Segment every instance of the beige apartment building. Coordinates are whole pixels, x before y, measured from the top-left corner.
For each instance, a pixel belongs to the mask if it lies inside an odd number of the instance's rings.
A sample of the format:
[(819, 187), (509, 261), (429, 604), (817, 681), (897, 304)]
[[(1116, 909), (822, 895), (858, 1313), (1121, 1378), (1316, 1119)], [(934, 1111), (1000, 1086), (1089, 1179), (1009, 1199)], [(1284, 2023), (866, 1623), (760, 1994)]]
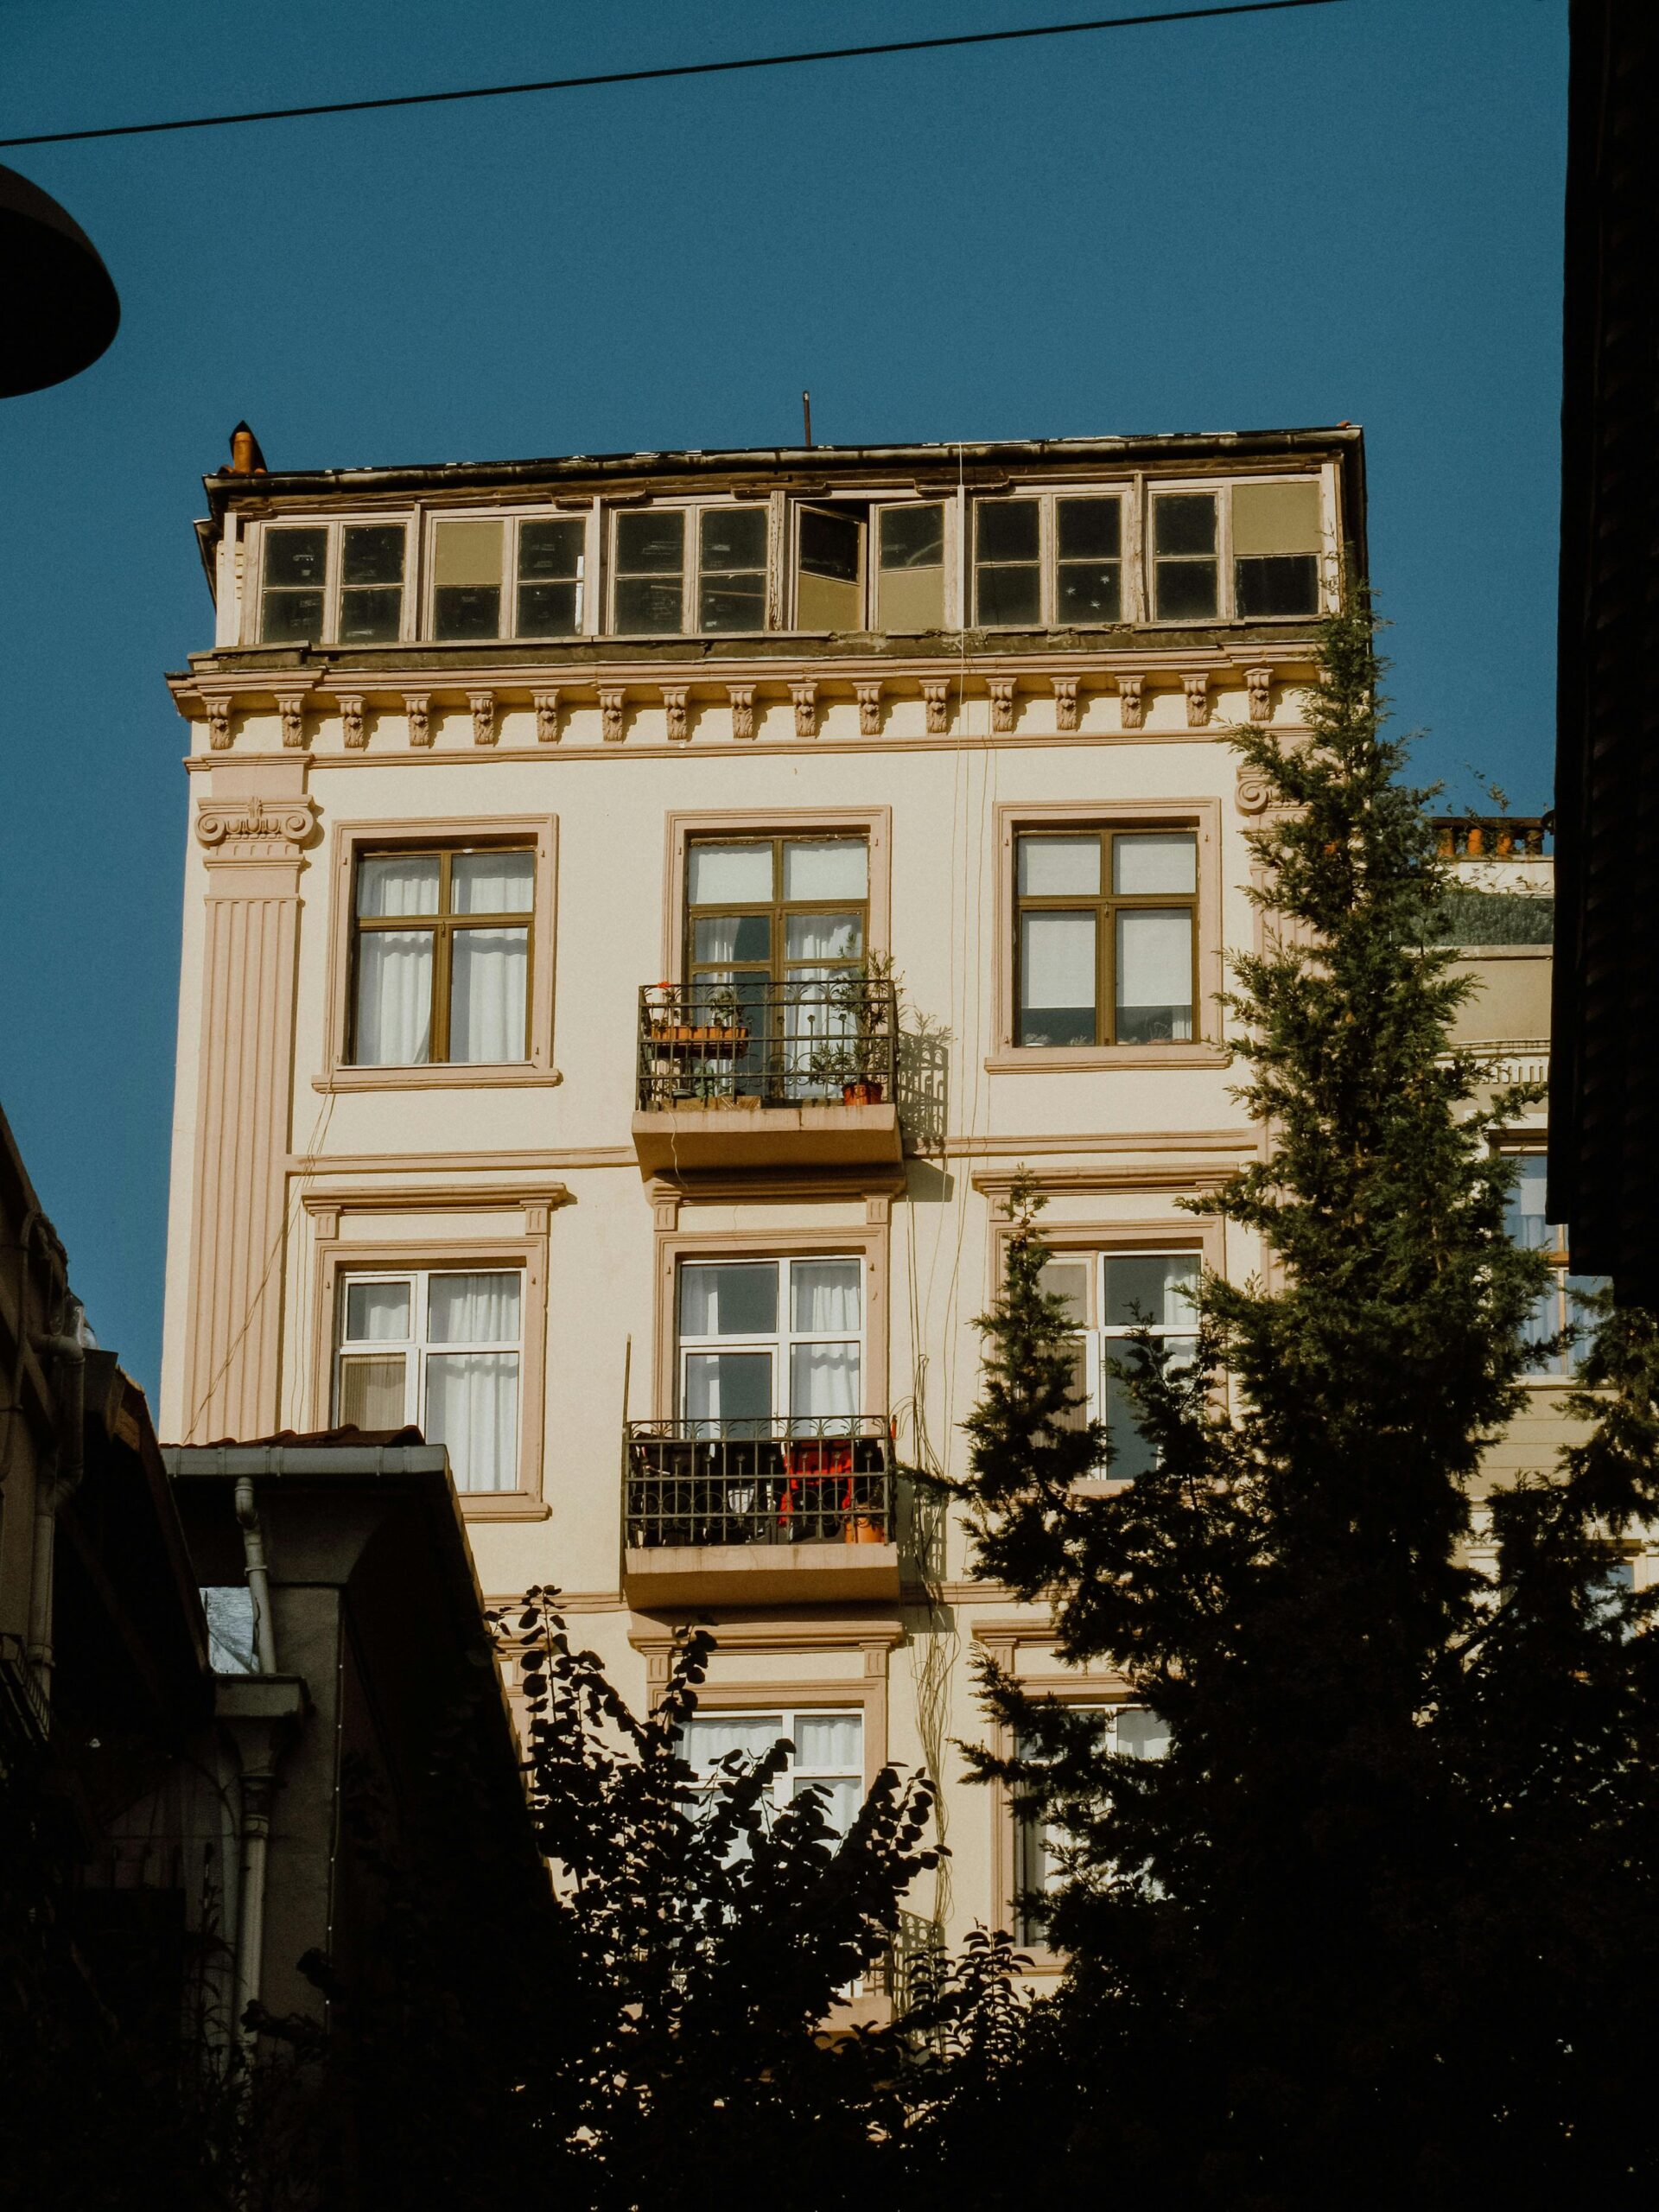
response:
[[(1220, 991), (1227, 952), (1254, 940), (1247, 837), (1267, 799), (1224, 740), (1246, 721), (1294, 735), (1344, 546), (1364, 561), (1363, 440), (1347, 425), (1280, 433), (586, 457), (499, 464), (275, 474), (244, 430), (198, 532), (216, 610), (213, 641), (171, 683), (190, 733), (190, 792), (162, 1433), (183, 1443), (411, 1421), (447, 1446), (484, 1588), (499, 1597), (550, 1582), (636, 1700), (662, 1681), (677, 1627), (705, 1621), (719, 1639), (694, 1755), (788, 1733), (796, 1748), (785, 1789), (821, 1783), (842, 1809), (889, 1757), (939, 1775), (949, 1859), (918, 1926), (1007, 1923), (1043, 1852), (989, 1792), (961, 1785), (953, 1740), (976, 1737), (976, 1654), (1103, 1707), (1127, 1745), (1147, 1734), (1116, 1684), (1060, 1670), (1042, 1614), (972, 1579), (963, 1530), (900, 1467), (959, 1470), (1010, 1184), (1024, 1167), (1040, 1181), (1090, 1402), (1115, 1427), (1124, 1476), (1144, 1449), (1106, 1363), (1137, 1307), (1179, 1339), (1198, 1265), (1248, 1273), (1259, 1255), (1235, 1230), (1180, 1208), (1253, 1156), (1257, 1138), (1230, 1096)], [(1543, 1002), (1524, 992), (1487, 1035), (1541, 1052)]]

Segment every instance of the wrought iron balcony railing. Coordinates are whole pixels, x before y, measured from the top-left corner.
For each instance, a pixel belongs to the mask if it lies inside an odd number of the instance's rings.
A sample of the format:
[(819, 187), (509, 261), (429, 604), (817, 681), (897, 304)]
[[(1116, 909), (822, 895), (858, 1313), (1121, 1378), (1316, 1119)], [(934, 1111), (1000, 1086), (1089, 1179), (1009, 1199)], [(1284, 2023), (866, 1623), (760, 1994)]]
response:
[(690, 986), (645, 986), (639, 995), (638, 1105), (641, 1111), (664, 1109), (686, 1103), (755, 1102), (759, 1104), (874, 1104), (893, 1101), (896, 1070), (896, 994), (892, 981), (831, 972), (817, 978), (781, 982), (739, 976), (723, 982), (700, 980)]
[(731, 1421), (681, 1420), (629, 1423), (626, 1431), (626, 1524), (628, 1549), (802, 1543), (892, 1543), (896, 1540), (890, 1424), (879, 1415), (836, 1418)]

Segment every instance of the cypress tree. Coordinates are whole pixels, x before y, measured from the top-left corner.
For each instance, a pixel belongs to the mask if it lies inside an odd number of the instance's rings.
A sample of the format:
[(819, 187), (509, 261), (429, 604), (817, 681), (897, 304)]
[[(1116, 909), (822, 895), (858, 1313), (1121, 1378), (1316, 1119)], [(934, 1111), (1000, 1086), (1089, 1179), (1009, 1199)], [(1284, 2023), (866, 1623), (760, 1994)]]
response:
[(1230, 997), (1243, 1107), (1264, 1133), (1261, 1159), (1196, 1205), (1260, 1240), (1257, 1276), (1203, 1281), (1197, 1359), (1176, 1366), (1142, 1335), (1126, 1369), (1158, 1465), (1113, 1494), (1076, 1480), (1110, 1458), (1104, 1433), (1076, 1419), (1064, 1311), (1041, 1291), (1044, 1247), (1033, 1193), (1018, 1192), (1005, 1288), (992, 1313), (968, 1483), (981, 1573), (1051, 1605), (1064, 1658), (1108, 1662), (1171, 1732), (1163, 1758), (1122, 1757), (1088, 1719), (1033, 1702), (990, 1669), (985, 1689), (1021, 1755), (973, 1759), (1069, 1839), (1051, 1924), (1070, 1967), (1001, 2070), (930, 2117), (930, 2156), (986, 2206), (1105, 2185), (1124, 2208), (1646, 2202), (1659, 2164), (1643, 2113), (1656, 2053), (1655, 1733), (1659, 1711), (1649, 1599), (1609, 1585), (1610, 1548), (1659, 1510), (1659, 1344), (1645, 1315), (1607, 1318), (1570, 1404), (1579, 1440), (1520, 1483), (1492, 1491), (1484, 1457), (1527, 1399), (1528, 1325), (1549, 1263), (1506, 1236), (1504, 1131), (1529, 1093), (1491, 1094), (1490, 1069), (1452, 1042), (1466, 983), (1435, 938), (1450, 887), (1402, 741), (1386, 733), (1372, 619), (1363, 592), (1326, 625), (1305, 743), (1243, 730), (1232, 741), (1275, 802), (1255, 842), (1265, 871), (1262, 948), (1235, 961)]

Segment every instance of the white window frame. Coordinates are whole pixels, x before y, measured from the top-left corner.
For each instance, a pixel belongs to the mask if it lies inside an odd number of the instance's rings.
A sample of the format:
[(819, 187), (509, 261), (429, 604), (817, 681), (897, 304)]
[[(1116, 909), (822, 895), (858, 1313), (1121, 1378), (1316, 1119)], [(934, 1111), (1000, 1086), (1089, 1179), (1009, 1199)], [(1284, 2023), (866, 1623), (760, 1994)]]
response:
[[(1126, 480), (1111, 482), (1033, 486), (1013, 485), (998, 492), (969, 494), (966, 520), (968, 543), (965, 572), (973, 609), (972, 626), (982, 629), (1017, 631), (1023, 626), (988, 624), (982, 620), (978, 602), (978, 517), (981, 507), (1021, 501), (1035, 502), (1039, 511), (1039, 617), (1036, 626), (1042, 628), (1120, 628), (1137, 620), (1133, 536), (1135, 486)], [(1062, 617), (1058, 603), (1058, 505), (1060, 501), (1116, 499), (1120, 512), (1120, 614), (1116, 623), (1077, 624)]]
[[(1184, 627), (1230, 624), (1247, 619), (1253, 623), (1305, 623), (1331, 611), (1334, 602), (1335, 562), (1332, 556), (1332, 487), (1326, 470), (1269, 472), (1234, 478), (1151, 479), (1145, 486), (1146, 502), (1141, 531), (1144, 619), (1153, 624), (1173, 623)], [(1236, 612), (1235, 568), (1232, 494), (1240, 486), (1313, 483), (1319, 491), (1320, 543), (1313, 553), (1317, 563), (1317, 607), (1313, 613), (1242, 618)], [(1215, 495), (1217, 505), (1217, 559), (1218, 570), (1217, 613), (1211, 616), (1160, 615), (1158, 607), (1154, 501), (1162, 495)]]
[[(331, 1402), (334, 1422), (340, 1421), (343, 1370), (346, 1358), (401, 1356), (404, 1358), (404, 1423), (425, 1428), (427, 1365), (430, 1356), (461, 1351), (472, 1353), (509, 1353), (516, 1357), (517, 1443), (510, 1483), (489, 1490), (465, 1485), (455, 1470), (456, 1489), (463, 1497), (493, 1497), (517, 1491), (524, 1433), (528, 1279), (523, 1266), (461, 1262), (422, 1268), (373, 1267), (340, 1269), (336, 1286), (336, 1311), (332, 1363)], [(454, 1344), (432, 1342), (428, 1334), (429, 1287), (433, 1277), (479, 1274), (513, 1275), (518, 1285), (519, 1334), (515, 1339)], [(404, 1339), (351, 1340), (346, 1335), (351, 1288), (374, 1284), (403, 1285), (410, 1291), (411, 1334)]]
[[(1607, 1278), (1579, 1274), (1572, 1268), (1567, 1225), (1544, 1220), (1549, 1236), (1544, 1245), (1525, 1248), (1545, 1250), (1552, 1264), (1552, 1280), (1537, 1303), (1541, 1308), (1545, 1300), (1552, 1301), (1552, 1319), (1543, 1335), (1553, 1335), (1583, 1319), (1573, 1305), (1569, 1286), (1582, 1286), (1586, 1292), (1605, 1286)], [(1589, 1346), (1586, 1339), (1543, 1362), (1528, 1364), (1522, 1376), (1523, 1382), (1543, 1387), (1564, 1388), (1573, 1385)], [(1544, 1161), (1547, 1154), (1537, 1148), (1518, 1146), (1505, 1150), (1503, 1156), (1517, 1161)]]
[[(380, 641), (381, 645), (410, 641), (416, 634), (412, 612), (418, 602), (416, 512), (382, 514), (365, 512), (346, 515), (285, 513), (264, 519), (257, 526), (252, 550), (254, 586), (245, 603), (245, 643), (281, 645), (299, 641), (264, 638), (264, 607), (267, 550), (271, 533), (291, 528), (322, 529), (327, 532), (324, 588), (323, 632), (314, 644), (338, 645), (343, 531), (354, 527), (403, 528), (404, 535), (404, 575), (400, 594), (399, 625), (396, 639)], [(376, 649), (347, 645), (346, 651)]]
[[(1201, 1276), (1205, 1255), (1197, 1245), (1147, 1242), (1100, 1247), (1060, 1247), (1051, 1251), (1051, 1262), (1057, 1265), (1087, 1263), (1087, 1311), (1084, 1324), (1072, 1332), (1084, 1343), (1085, 1403), (1078, 1418), (1096, 1421), (1105, 1419), (1105, 1359), (1109, 1356), (1123, 1358), (1124, 1353), (1108, 1351), (1113, 1345), (1128, 1346), (1138, 1325), (1108, 1325), (1101, 1319), (1105, 1310), (1104, 1266), (1112, 1260), (1185, 1258), (1194, 1261)], [(1147, 1332), (1157, 1340), (1193, 1338), (1197, 1328), (1172, 1324), (1147, 1323)]]
[[(550, 637), (526, 635), (524, 642), (556, 645), (590, 634), (589, 615), (594, 567), (594, 534), (592, 508), (586, 501), (578, 508), (540, 505), (520, 507), (429, 508), (423, 516), (420, 635), (424, 641), (463, 648), (518, 639), (518, 532), (523, 523), (555, 521), (574, 524), (582, 530), (581, 569), (576, 582), (577, 613), (574, 628)], [(437, 529), (446, 523), (502, 523), (502, 565), (499, 588), (503, 621), (494, 639), (438, 639), (435, 626), (436, 558)]]
[[(700, 1706), (693, 1718), (709, 1723), (752, 1726), (776, 1717), (779, 1725), (767, 1736), (766, 1749), (781, 1738), (791, 1745), (785, 1766), (774, 1779), (772, 1790), (773, 1806), (780, 1812), (792, 1803), (799, 1789), (819, 1782), (852, 1782), (861, 1806), (865, 1795), (866, 1712), (862, 1705), (814, 1703), (795, 1706), (764, 1704), (735, 1707)], [(799, 1767), (794, 1748), (799, 1723), (803, 1719), (855, 1720), (858, 1732), (857, 1763), (843, 1768)], [(713, 1774), (713, 1768), (695, 1770), (707, 1785)]]
[(869, 493), (864, 568), (866, 579), (865, 616), (867, 628), (872, 632), (896, 636), (927, 634), (922, 632), (886, 631), (881, 626), (879, 550), (880, 518), (884, 512), (933, 505), (942, 509), (942, 628), (953, 631), (961, 627), (960, 603), (962, 556), (960, 503), (953, 489), (940, 488), (900, 497), (876, 490)]
[[(794, 1414), (789, 1403), (792, 1349), (798, 1344), (857, 1343), (860, 1399), (868, 1395), (868, 1305), (865, 1255), (861, 1251), (827, 1250), (809, 1252), (688, 1254), (678, 1256), (673, 1276), (676, 1416), (687, 1421), (687, 1357), (699, 1354), (768, 1352), (772, 1359), (772, 1421), (815, 1418)], [(770, 1265), (779, 1272), (778, 1323), (772, 1335), (687, 1337), (680, 1326), (682, 1285), (685, 1270), (696, 1268)], [(796, 1331), (792, 1326), (791, 1270), (798, 1264), (821, 1264), (826, 1262), (839, 1262), (856, 1269), (859, 1297), (859, 1325), (855, 1337), (842, 1329), (822, 1332)], [(862, 1418), (868, 1410), (861, 1405), (853, 1418)]]
[[(1046, 1921), (1041, 1921), (1021, 1900), (1039, 1891), (1052, 1896), (1063, 1877), (1057, 1863), (1058, 1849), (1054, 1823), (1020, 1808), (1010, 1795), (1009, 1806), (1013, 1827), (1013, 1909), (1018, 1947), (1051, 1953)], [(1122, 1716), (1151, 1710), (1132, 1698), (1112, 1700), (1068, 1700), (1066, 1711), (1075, 1714), (1098, 1714), (1103, 1721), (1102, 1734), (1111, 1751), (1120, 1751), (1119, 1734)], [(1042, 1878), (1039, 1883), (1027, 1878), (1037, 1863), (1041, 1865)], [(1160, 1750), (1148, 1756), (1162, 1758), (1165, 1751)]]
[[(671, 635), (712, 637), (717, 640), (762, 634), (771, 627), (770, 610), (776, 601), (775, 550), (769, 499), (761, 495), (741, 498), (718, 496), (612, 505), (608, 510), (605, 531), (605, 609), (607, 634), (645, 639)], [(702, 631), (698, 626), (701, 575), (701, 516), (706, 511), (739, 508), (759, 512), (766, 521), (766, 554), (762, 571), (762, 621), (759, 631)], [(644, 632), (621, 630), (616, 617), (616, 588), (619, 579), (618, 541), (620, 523), (624, 517), (649, 512), (680, 513), (683, 518), (684, 555), (681, 575), (681, 624), (677, 632)]]

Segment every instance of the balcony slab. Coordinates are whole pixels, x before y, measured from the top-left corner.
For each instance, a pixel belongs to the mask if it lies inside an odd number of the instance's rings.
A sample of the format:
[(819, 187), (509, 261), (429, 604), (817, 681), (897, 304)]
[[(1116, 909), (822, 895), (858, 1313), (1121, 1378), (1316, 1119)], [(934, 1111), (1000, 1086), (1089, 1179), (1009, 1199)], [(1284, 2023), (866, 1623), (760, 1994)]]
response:
[(671, 1108), (634, 1112), (632, 1134), (639, 1164), (645, 1175), (713, 1169), (899, 1164), (903, 1154), (897, 1106), (892, 1103), (857, 1105), (833, 1103), (775, 1105), (757, 1102), (686, 1103)]
[(893, 1543), (848, 1543), (843, 1541), (631, 1548), (625, 1553), (624, 1590), (630, 1605), (639, 1610), (692, 1606), (825, 1603), (898, 1598), (899, 1588), (899, 1548)]

